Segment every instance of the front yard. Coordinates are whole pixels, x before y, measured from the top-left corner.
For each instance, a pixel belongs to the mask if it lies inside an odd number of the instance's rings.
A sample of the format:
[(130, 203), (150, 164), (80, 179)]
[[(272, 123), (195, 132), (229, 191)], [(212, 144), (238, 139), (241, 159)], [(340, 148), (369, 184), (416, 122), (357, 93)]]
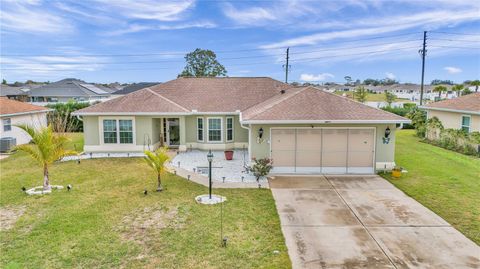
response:
[(397, 187), (439, 215), (473, 241), (480, 245), (480, 158), (467, 156), (425, 143), (420, 142), (419, 138), (415, 136), (413, 130), (402, 130), (397, 133), (396, 152), (395, 156), (397, 164), (409, 171), (399, 179), (393, 179), (388, 175), (383, 175)]
[[(165, 268), (290, 268), (290, 263), (271, 191), (266, 189), (236, 189), (214, 190), (219, 194), (226, 196), (228, 200), (224, 205), (224, 233), (228, 238), (228, 248), (220, 248), (220, 205), (213, 206), (197, 205), (194, 200), (195, 195), (207, 193), (209, 189), (170, 174), (164, 178), (164, 193), (155, 193), (156, 177), (142, 159), (107, 159), (85, 160), (78, 164), (74, 162), (55, 164), (50, 171), (52, 184), (73, 185), (72, 191), (61, 190), (42, 197), (27, 196), (21, 190), (21, 186), (30, 187), (42, 184), (42, 169), (23, 153), (17, 153), (0, 162), (1, 168), (0, 186), (1, 190), (0, 205), (2, 216), (2, 225), (0, 233), (0, 268)], [(80, 148), (82, 136), (75, 135), (75, 144)], [(149, 191), (147, 196), (142, 193), (146, 187)]]

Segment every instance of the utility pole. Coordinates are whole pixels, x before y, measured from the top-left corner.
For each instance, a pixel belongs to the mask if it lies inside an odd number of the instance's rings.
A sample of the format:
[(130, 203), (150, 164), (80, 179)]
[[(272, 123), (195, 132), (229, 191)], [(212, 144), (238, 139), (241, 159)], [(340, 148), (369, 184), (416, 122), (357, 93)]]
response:
[(286, 69), (285, 78), (285, 83), (288, 83), (288, 79), (289, 65), (289, 46), (286, 51), (286, 60), (285, 71)]
[(420, 101), (420, 105), (424, 104), (423, 103), (424, 85), (424, 79), (425, 65), (426, 47), (427, 31), (424, 31), (423, 38), (423, 48), (418, 52), (421, 54), (422, 58), (422, 69), (421, 82)]

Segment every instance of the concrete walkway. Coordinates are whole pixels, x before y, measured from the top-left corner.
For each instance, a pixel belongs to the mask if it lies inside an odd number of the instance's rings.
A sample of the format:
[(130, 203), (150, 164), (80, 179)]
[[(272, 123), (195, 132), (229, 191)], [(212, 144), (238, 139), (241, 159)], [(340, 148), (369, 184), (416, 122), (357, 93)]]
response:
[(438, 216), (396, 188), (387, 181), (377, 176), (326, 176), (294, 177), (275, 177), (269, 181), (276, 203), (293, 268), (446, 268), (480, 268), (480, 248)]

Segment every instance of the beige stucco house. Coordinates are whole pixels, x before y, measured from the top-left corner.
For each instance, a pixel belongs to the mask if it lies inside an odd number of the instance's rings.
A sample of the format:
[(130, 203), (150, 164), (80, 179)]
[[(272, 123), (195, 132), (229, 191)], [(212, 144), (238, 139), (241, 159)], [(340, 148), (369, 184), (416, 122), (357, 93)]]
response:
[(480, 92), (478, 93), (474, 93), (453, 99), (436, 102), (420, 107), (427, 111), (427, 118), (437, 117), (441, 121), (444, 128), (462, 129), (468, 132), (480, 132)]
[(50, 109), (40, 106), (34, 105), (2, 97), (0, 99), (0, 118), (2, 126), (0, 128), (0, 138), (12, 137), (16, 139), (16, 145), (23, 144), (30, 142), (31, 138), (28, 134), (18, 127), (16, 125), (28, 125), (37, 128), (41, 128), (47, 126), (47, 113)]
[(295, 87), (266, 77), (252, 78), (235, 78), (180, 78), (143, 89), (121, 97), (80, 110), (74, 113), (83, 119), (85, 136), (85, 152), (136, 152), (164, 145), (184, 151), (191, 149), (211, 150), (248, 149), (249, 158), (271, 157), (274, 163), (274, 171), (281, 173), (371, 173), (378, 169), (390, 168), (394, 167), (395, 131), (404, 123), (411, 122), (407, 119), (313, 87)]

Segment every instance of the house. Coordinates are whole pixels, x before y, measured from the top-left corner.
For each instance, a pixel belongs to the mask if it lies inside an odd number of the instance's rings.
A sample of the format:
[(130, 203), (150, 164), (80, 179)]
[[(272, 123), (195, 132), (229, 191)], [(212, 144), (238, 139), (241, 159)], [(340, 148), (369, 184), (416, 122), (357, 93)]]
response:
[(17, 100), (25, 102), (29, 100), (28, 91), (29, 93), (30, 89), (26, 87), (17, 87), (4, 84), (0, 84), (0, 97), (5, 97), (9, 99)]
[(31, 90), (30, 93), (31, 102), (43, 104), (48, 103), (67, 102), (71, 100), (82, 102), (87, 102), (104, 101), (111, 97), (111, 94), (116, 90), (101, 85), (88, 83), (81, 80), (71, 78), (67, 78), (56, 82), (47, 84)]
[(427, 118), (437, 117), (441, 121), (444, 128), (462, 129), (468, 132), (480, 132), (480, 92), (466, 95), (457, 98), (436, 102), (420, 107), (421, 108), (427, 111)]
[(0, 100), (0, 118), (1, 122), (0, 135), (1, 138), (12, 137), (16, 139), (16, 145), (28, 143), (31, 139), (29, 135), (15, 125), (20, 125), (24, 124), (38, 128), (47, 126), (47, 112), (51, 111), (51, 109), (22, 102), (1, 97)]
[(134, 92), (130, 94), (82, 109), (72, 113), (82, 117), (84, 125), (85, 141), (84, 151), (89, 152), (129, 152), (142, 151), (150, 145), (156, 147), (164, 144), (183, 152), (190, 149), (210, 150), (226, 150), (236, 148), (248, 149), (249, 158), (272, 157), (276, 172), (323, 173), (373, 173), (375, 169), (393, 168), (394, 164), (395, 130), (403, 123), (409, 123), (410, 120), (313, 87), (295, 87), (267, 77), (246, 77), (242, 78), (228, 77), (226, 78), (180, 78)]
[(138, 83), (135, 83), (128, 85), (117, 91), (112, 94), (115, 97), (121, 96), (140, 90), (144, 88), (153, 86), (159, 84), (159, 82), (142, 82)]

